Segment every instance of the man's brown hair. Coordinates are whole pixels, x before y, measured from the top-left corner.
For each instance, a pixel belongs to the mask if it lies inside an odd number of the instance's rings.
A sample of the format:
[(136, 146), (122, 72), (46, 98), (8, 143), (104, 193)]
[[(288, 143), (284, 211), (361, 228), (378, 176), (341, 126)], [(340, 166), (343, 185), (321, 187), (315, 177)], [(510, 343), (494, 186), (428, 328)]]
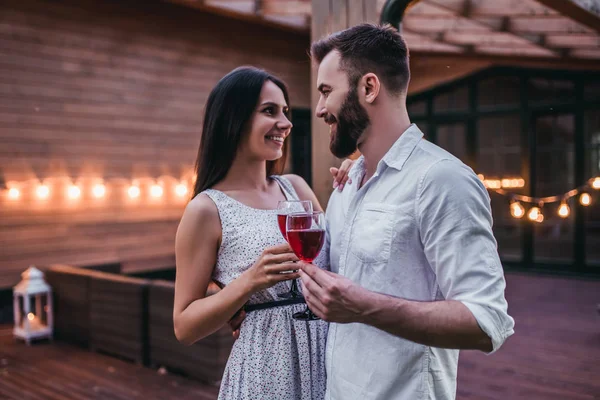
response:
[(311, 58), (319, 64), (331, 52), (337, 50), (341, 56), (340, 66), (348, 75), (350, 86), (355, 87), (361, 77), (370, 72), (376, 74), (390, 93), (395, 94), (406, 92), (410, 77), (408, 49), (400, 33), (390, 25), (381, 26), (370, 24), (361, 24), (333, 34), (312, 44), (311, 49)]

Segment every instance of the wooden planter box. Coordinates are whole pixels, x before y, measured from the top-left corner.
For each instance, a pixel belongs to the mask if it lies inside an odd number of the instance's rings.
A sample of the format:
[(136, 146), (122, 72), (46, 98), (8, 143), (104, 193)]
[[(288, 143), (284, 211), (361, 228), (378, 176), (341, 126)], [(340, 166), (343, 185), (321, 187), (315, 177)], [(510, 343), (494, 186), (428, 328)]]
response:
[(148, 297), (150, 364), (155, 367), (163, 366), (170, 370), (188, 375), (206, 383), (217, 385), (220, 381), (232, 346), (234, 341), (231, 333), (231, 329), (227, 326), (191, 346), (186, 346), (178, 342), (174, 334), (173, 318), (174, 282), (158, 280), (151, 283)]

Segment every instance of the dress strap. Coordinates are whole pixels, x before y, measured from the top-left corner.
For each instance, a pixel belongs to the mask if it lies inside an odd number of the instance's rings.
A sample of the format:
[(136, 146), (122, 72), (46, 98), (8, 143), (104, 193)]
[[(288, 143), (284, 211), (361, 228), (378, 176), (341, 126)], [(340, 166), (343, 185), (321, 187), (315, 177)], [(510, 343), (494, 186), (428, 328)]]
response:
[(298, 200), (299, 198), (291, 182), (286, 178), (282, 176), (274, 175), (270, 177), (277, 181), (284, 192), (285, 195), (288, 200)]

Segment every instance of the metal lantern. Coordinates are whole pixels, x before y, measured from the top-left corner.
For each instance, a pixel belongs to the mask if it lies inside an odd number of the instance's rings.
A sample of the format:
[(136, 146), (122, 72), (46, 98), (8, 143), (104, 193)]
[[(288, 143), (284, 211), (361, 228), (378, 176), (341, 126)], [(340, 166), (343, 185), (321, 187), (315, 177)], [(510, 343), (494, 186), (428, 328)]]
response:
[(45, 338), (52, 339), (53, 331), (53, 318), (52, 295), (50, 286), (45, 282), (43, 273), (32, 265), (31, 267), (21, 274), (22, 280), (13, 289), (14, 323), (14, 336), (23, 340), (29, 345), (31, 340)]

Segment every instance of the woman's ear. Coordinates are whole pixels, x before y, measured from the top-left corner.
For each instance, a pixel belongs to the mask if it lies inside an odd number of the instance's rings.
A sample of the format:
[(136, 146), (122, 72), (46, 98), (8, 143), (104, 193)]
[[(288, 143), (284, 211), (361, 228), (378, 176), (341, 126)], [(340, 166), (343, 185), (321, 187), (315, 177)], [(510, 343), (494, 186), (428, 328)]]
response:
[(381, 88), (381, 84), (379, 78), (373, 73), (367, 73), (362, 77), (361, 82), (364, 89), (365, 102), (369, 104), (373, 103), (379, 94)]

